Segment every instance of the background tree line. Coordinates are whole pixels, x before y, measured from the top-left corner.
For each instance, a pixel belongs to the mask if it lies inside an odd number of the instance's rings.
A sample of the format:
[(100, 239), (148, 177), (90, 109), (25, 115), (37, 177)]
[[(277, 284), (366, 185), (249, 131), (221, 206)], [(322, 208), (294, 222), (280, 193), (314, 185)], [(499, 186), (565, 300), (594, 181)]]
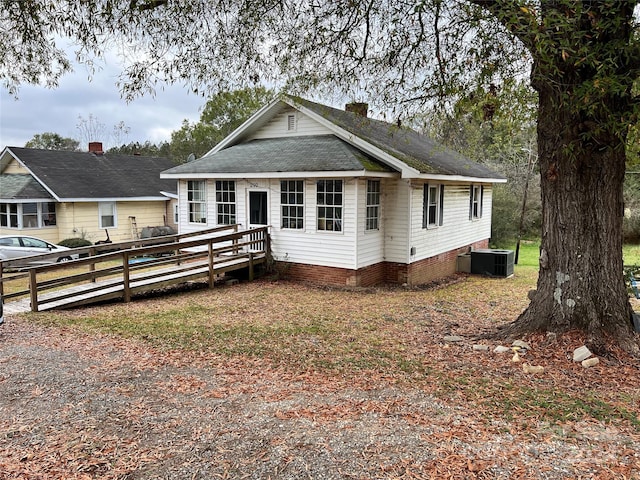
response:
[(198, 159), (238, 127), (260, 108), (276, 96), (274, 91), (261, 86), (228, 91), (223, 91), (211, 96), (202, 109), (199, 121), (192, 123), (185, 119), (179, 129), (172, 132), (170, 141), (154, 143), (148, 140), (141, 142), (137, 141), (125, 142), (130, 130), (122, 120), (111, 131), (94, 116), (90, 115), (86, 119), (80, 116), (77, 126), (78, 138), (68, 138), (53, 132), (37, 134), (25, 144), (25, 147), (59, 150), (78, 151), (85, 149), (90, 141), (98, 141), (103, 138), (108, 138), (116, 145), (108, 149), (106, 153), (135, 154), (167, 157), (178, 163), (184, 163), (192, 153)]

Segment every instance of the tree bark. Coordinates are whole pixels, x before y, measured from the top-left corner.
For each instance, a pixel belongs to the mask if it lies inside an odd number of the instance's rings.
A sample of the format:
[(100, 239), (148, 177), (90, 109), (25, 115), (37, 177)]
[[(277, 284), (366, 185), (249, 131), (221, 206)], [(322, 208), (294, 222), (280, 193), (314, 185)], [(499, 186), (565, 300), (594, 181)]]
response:
[(586, 332), (594, 345), (604, 345), (608, 337), (638, 354), (631, 323), (631, 308), (623, 277), (622, 246), (623, 184), (625, 168), (624, 148), (599, 150), (598, 145), (585, 145), (574, 130), (578, 122), (572, 121), (572, 114), (561, 109), (542, 92), (540, 98), (540, 117), (538, 127), (538, 144), (540, 159), (543, 224), (540, 253), (540, 268), (537, 290), (529, 306), (515, 324), (521, 331), (547, 331), (560, 332), (576, 329)]
[[(529, 306), (507, 330), (511, 335), (534, 331), (563, 332), (573, 330), (585, 331), (590, 348), (603, 352), (608, 344), (617, 344), (636, 356), (640, 355), (638, 336), (634, 333), (631, 318), (632, 310), (623, 277), (622, 242), (623, 188), (625, 169), (626, 119), (632, 112), (629, 106), (634, 102), (626, 64), (631, 57), (619, 45), (629, 45), (629, 33), (622, 28), (606, 30), (602, 22), (586, 37), (591, 39), (593, 55), (606, 55), (597, 60), (615, 65), (606, 75), (592, 65), (585, 65), (566, 52), (578, 51), (580, 45), (571, 41), (582, 38), (574, 32), (550, 29), (545, 32), (547, 44), (555, 47), (533, 56), (532, 84), (539, 94), (538, 126), (537, 131), (540, 168), (543, 217), (538, 285)], [(581, 25), (589, 29), (601, 18), (590, 12)], [(622, 1), (624, 9), (613, 13), (611, 18), (622, 19), (630, 13)], [(618, 50), (607, 48), (615, 39)], [(626, 25), (623, 20), (616, 25)]]

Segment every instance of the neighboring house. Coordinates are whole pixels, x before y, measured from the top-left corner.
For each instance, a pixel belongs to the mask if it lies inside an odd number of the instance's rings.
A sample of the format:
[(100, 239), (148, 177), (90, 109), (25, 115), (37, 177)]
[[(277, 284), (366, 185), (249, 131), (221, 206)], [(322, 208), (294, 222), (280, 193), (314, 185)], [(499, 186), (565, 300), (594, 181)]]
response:
[(287, 273), (291, 278), (341, 285), (367, 286), (382, 283), (423, 284), (456, 272), (457, 254), (488, 246), (491, 228), (492, 184), (506, 182), (503, 177), (439, 145), (415, 131), (366, 117), (368, 106), (360, 103), (347, 105), (347, 112), (284, 94), (263, 108), (202, 158), (172, 168), (162, 173), (161, 178), (178, 180), (179, 232), (184, 233), (225, 224), (239, 223), (244, 228), (270, 225), (272, 253), (277, 261), (287, 262)]
[(169, 159), (104, 153), (100, 142), (91, 142), (89, 152), (74, 152), (11, 147), (6, 147), (0, 155), (0, 234), (20, 233), (39, 237), (55, 243), (67, 238), (82, 237), (93, 242), (106, 239), (107, 233), (112, 241), (123, 241), (137, 238), (142, 228), (146, 226), (176, 225), (173, 203), (177, 205), (176, 181), (160, 179), (159, 173), (174, 165)]

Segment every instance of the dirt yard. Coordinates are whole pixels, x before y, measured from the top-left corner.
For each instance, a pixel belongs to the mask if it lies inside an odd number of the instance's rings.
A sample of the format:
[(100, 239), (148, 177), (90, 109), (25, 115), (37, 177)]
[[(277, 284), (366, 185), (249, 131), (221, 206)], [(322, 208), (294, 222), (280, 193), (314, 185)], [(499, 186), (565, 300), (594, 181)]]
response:
[[(429, 290), (334, 291), (276, 282), (259, 282), (143, 300), (131, 304), (89, 308), (59, 314), (32, 314), (10, 317), (0, 329), (0, 479), (444, 479), (640, 479), (640, 370), (638, 362), (614, 351), (589, 370), (567, 358), (581, 343), (576, 334), (553, 339), (540, 335), (525, 339), (532, 347), (521, 360), (546, 367), (543, 374), (524, 374), (521, 362), (511, 362), (513, 353), (494, 354), (498, 342), (473, 338), (522, 308), (526, 285), (506, 284), (520, 298), (515, 304), (511, 295), (492, 295), (464, 277), (451, 286)], [(176, 323), (199, 325), (188, 333), (194, 348), (151, 337), (147, 332), (107, 333), (106, 323), (144, 312), (173, 329)], [(242, 350), (259, 324), (272, 325), (281, 320), (283, 327), (261, 342), (277, 344), (279, 353), (257, 342)], [(312, 323), (294, 331), (284, 328), (314, 315), (312, 304), (332, 297)], [(246, 329), (214, 335), (214, 325), (233, 323)], [(161, 316), (170, 308), (187, 311), (181, 321)], [(222, 315), (215, 302), (232, 302), (238, 309)], [(446, 342), (445, 335), (461, 335), (462, 342)]]

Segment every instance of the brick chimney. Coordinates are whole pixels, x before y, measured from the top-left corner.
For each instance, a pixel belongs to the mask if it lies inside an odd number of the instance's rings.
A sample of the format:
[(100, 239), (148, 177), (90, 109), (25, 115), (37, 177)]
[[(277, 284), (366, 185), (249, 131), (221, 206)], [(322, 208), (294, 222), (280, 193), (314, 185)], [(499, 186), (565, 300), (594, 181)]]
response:
[(102, 142), (89, 142), (89, 151), (90, 153), (94, 153), (96, 155), (103, 155), (103, 149)]
[(345, 105), (345, 111), (348, 112), (354, 113), (358, 115), (366, 118), (368, 115), (368, 104), (361, 102), (353, 102)]

